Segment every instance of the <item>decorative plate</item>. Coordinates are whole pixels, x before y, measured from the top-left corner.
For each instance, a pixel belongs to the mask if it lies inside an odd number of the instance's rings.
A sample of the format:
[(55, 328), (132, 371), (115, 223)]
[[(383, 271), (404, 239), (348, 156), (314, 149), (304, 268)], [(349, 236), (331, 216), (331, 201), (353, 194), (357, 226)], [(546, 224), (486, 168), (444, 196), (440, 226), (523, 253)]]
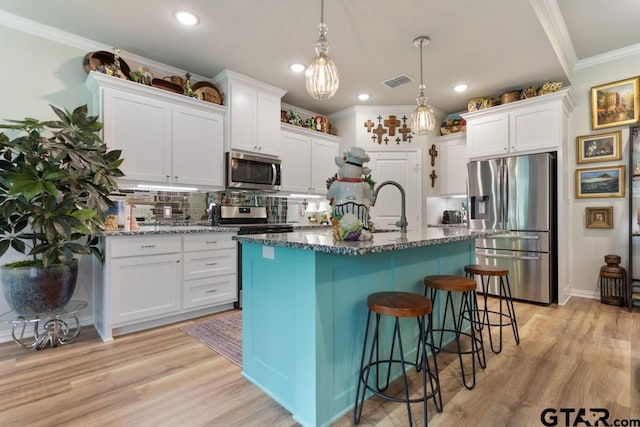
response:
[(199, 99), (216, 104), (222, 105), (223, 101), (222, 95), (215, 85), (209, 82), (205, 81), (200, 81), (192, 85), (193, 92), (197, 95)]

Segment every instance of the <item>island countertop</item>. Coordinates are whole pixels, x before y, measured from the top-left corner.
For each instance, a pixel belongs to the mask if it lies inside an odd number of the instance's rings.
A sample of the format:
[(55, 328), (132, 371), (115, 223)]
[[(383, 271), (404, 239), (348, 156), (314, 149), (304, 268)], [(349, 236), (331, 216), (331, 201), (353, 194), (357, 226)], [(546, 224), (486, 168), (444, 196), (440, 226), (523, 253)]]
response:
[(461, 227), (431, 227), (407, 232), (405, 237), (398, 231), (386, 231), (373, 233), (373, 239), (366, 241), (339, 241), (334, 239), (331, 229), (305, 229), (288, 233), (242, 235), (232, 237), (241, 243), (250, 243), (271, 246), (285, 247), (344, 255), (361, 255), (406, 249), (474, 239), (505, 233), (505, 230), (472, 230)]

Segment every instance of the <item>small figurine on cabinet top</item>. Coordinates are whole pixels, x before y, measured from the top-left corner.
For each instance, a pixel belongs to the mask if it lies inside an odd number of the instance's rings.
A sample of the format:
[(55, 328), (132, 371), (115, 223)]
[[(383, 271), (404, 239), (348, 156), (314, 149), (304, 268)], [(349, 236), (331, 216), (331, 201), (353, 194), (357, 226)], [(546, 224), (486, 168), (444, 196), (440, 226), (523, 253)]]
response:
[(373, 200), (373, 183), (368, 177), (371, 171), (368, 167), (362, 165), (370, 160), (366, 151), (359, 147), (352, 147), (345, 150), (343, 157), (335, 157), (335, 162), (339, 169), (336, 179), (331, 182), (326, 197), (332, 206), (331, 219), (334, 235), (337, 240), (369, 240), (373, 237), (370, 230), (369, 209)]

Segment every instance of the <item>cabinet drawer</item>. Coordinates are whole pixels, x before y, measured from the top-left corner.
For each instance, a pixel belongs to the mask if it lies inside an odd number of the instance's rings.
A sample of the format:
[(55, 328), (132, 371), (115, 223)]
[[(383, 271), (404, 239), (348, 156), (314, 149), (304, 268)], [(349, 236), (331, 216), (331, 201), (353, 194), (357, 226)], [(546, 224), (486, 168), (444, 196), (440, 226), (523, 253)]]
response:
[(211, 305), (215, 305), (237, 301), (237, 277), (234, 273), (230, 275), (190, 280), (184, 282), (183, 289), (183, 308), (187, 309)]
[(225, 249), (185, 253), (184, 256), (184, 279), (187, 280), (220, 275), (236, 273), (237, 267), (237, 252), (235, 248), (232, 249)]
[(237, 243), (231, 239), (235, 233), (207, 233), (205, 234), (192, 234), (184, 236), (184, 251), (187, 252), (217, 249), (232, 248), (236, 248)]
[(116, 258), (136, 256), (176, 253), (181, 252), (181, 236), (173, 236), (169, 237), (143, 236), (137, 237), (131, 236), (128, 236), (117, 239), (115, 238), (111, 240), (111, 246), (109, 254), (110, 258)]

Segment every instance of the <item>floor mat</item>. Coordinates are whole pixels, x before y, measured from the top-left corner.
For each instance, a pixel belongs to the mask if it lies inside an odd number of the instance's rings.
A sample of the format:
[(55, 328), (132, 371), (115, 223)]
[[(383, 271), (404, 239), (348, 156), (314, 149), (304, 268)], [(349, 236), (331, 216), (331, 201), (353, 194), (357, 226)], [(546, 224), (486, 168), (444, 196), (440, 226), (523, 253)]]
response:
[(230, 314), (218, 317), (196, 324), (182, 327), (181, 330), (209, 347), (235, 364), (242, 367), (242, 311), (237, 311)]

